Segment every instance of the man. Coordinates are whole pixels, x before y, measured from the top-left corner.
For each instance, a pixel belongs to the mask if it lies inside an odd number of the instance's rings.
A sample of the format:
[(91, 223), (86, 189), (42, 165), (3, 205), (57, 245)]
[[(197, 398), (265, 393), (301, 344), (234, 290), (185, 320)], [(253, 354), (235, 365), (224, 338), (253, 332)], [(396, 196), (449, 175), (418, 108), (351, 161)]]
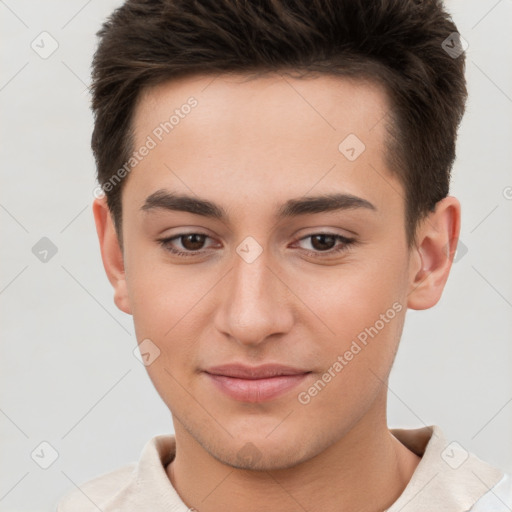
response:
[(94, 150), (102, 193), (93, 207), (105, 270), (114, 290), (114, 301), (121, 310), (133, 316), (137, 339), (152, 382), (171, 412), (176, 435), (157, 435), (146, 444), (139, 462), (100, 476), (67, 495), (59, 505), (58, 511), (262, 511), (510, 511), (512, 493), (511, 476), (447, 442), (440, 427), (433, 425), (413, 430), (388, 429), (386, 417), (387, 383), (399, 343), (407, 309), (428, 309), (438, 303), (451, 268), (460, 230), (460, 203), (448, 193), (457, 130), (465, 106), (464, 58), (456, 28), (440, 1), (276, 0), (126, 1), (103, 26), (93, 65)]

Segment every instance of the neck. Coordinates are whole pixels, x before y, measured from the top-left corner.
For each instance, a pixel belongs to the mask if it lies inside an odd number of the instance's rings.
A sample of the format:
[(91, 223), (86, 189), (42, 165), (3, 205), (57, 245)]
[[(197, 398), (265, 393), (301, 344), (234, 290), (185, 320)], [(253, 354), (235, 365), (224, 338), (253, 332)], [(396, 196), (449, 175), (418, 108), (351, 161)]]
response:
[(264, 510), (342, 512), (378, 512), (390, 507), (403, 492), (421, 459), (402, 444), (388, 430), (384, 413), (379, 421), (367, 414), (347, 433), (329, 448), (314, 457), (291, 468), (268, 471), (243, 470), (226, 465), (214, 458), (175, 420), (176, 441), (177, 451), (175, 459), (167, 466), (167, 474), (172, 484), (186, 505), (202, 512), (217, 512), (224, 509), (233, 512), (254, 512)]

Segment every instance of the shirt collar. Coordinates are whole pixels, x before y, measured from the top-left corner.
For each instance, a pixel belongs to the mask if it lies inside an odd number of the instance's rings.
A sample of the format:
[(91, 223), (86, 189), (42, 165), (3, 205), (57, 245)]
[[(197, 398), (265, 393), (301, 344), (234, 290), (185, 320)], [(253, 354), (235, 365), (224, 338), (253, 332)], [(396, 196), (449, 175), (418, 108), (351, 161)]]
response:
[(430, 512), (434, 510), (438, 512), (466, 512), (505, 475), (503, 471), (483, 461), (468, 451), (456, 441), (448, 442), (439, 426), (433, 425), (416, 429), (390, 429), (391, 433), (403, 444), (413, 452), (422, 457), (410, 481), (398, 499), (386, 512)]
[[(440, 427), (436, 425), (415, 429), (390, 429), (391, 433), (404, 445), (422, 458), (411, 479), (401, 495), (386, 512), (460, 512), (467, 511), (505, 475), (503, 471), (488, 464), (466, 450), (456, 440), (448, 443)], [(124, 489), (129, 495), (130, 510), (144, 509), (149, 491), (154, 499), (158, 496), (158, 506), (152, 509), (155, 512), (189, 512), (189, 508), (184, 504), (169, 480), (165, 468), (174, 457), (176, 446), (174, 435), (158, 435), (148, 441), (134, 470), (134, 485)]]

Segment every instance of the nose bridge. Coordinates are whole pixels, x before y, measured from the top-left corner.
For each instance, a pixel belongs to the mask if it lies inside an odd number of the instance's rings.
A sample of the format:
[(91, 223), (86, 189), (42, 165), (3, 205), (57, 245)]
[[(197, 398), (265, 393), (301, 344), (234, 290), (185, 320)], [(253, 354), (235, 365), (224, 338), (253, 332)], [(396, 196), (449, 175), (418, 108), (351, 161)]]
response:
[(251, 344), (259, 343), (272, 334), (285, 332), (291, 325), (291, 311), (286, 311), (286, 302), (282, 299), (286, 288), (268, 267), (272, 266), (268, 253), (253, 240), (246, 240), (237, 247), (232, 270), (229, 274), (229, 289), (221, 306), (223, 313), (221, 330), (237, 339), (240, 343)]
[(233, 291), (240, 304), (247, 301), (261, 308), (262, 304), (260, 300), (266, 291), (267, 297), (271, 292), (272, 285), (269, 283), (270, 277), (275, 278), (267, 266), (269, 262), (267, 256), (262, 253), (255, 256), (250, 253), (255, 250), (251, 247), (246, 254), (240, 254), (244, 249), (242, 245), (237, 249), (237, 257), (235, 257), (235, 263), (232, 275), (233, 283)]

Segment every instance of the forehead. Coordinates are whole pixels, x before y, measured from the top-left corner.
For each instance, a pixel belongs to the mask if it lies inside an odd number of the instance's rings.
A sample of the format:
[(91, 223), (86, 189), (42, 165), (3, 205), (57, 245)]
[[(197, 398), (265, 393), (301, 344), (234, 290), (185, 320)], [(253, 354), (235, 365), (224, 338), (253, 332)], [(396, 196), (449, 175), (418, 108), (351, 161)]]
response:
[[(163, 121), (169, 120), (174, 110), (180, 110), (191, 98), (195, 98), (199, 108), (194, 108), (192, 119), (172, 132), (176, 140), (182, 135), (186, 136), (200, 128), (210, 128), (212, 118), (221, 115), (224, 129), (244, 127), (244, 132), (258, 131), (262, 128), (281, 134), (285, 131), (312, 136), (314, 132), (325, 135), (329, 132), (337, 132), (337, 137), (355, 130), (361, 138), (368, 139), (370, 134), (390, 108), (387, 94), (382, 86), (369, 80), (320, 74), (302, 78), (295, 78), (286, 73), (269, 72), (264, 74), (251, 74), (233, 73), (217, 75), (200, 75), (175, 79), (142, 90), (136, 106), (133, 124), (137, 135), (143, 135)], [(382, 130), (377, 129), (372, 137), (382, 135)], [(299, 125), (294, 121), (302, 121)]]
[[(322, 192), (338, 190), (367, 198), (377, 205), (390, 200), (389, 195), (401, 187), (386, 165), (386, 139), (385, 118), (390, 107), (386, 93), (379, 85), (365, 81), (325, 75), (303, 78), (293, 78), (287, 74), (269, 73), (264, 75), (228, 74), (186, 77), (161, 83), (143, 91), (136, 106), (133, 121), (135, 151), (147, 144), (150, 138), (152, 148), (129, 176), (142, 198), (161, 188), (192, 192), (204, 197), (212, 194), (229, 200), (233, 191), (240, 204), (255, 197), (263, 200), (272, 196), (278, 202), (284, 202), (288, 196), (304, 195), (310, 191)], [(385, 182), (394, 182), (391, 188)]]

